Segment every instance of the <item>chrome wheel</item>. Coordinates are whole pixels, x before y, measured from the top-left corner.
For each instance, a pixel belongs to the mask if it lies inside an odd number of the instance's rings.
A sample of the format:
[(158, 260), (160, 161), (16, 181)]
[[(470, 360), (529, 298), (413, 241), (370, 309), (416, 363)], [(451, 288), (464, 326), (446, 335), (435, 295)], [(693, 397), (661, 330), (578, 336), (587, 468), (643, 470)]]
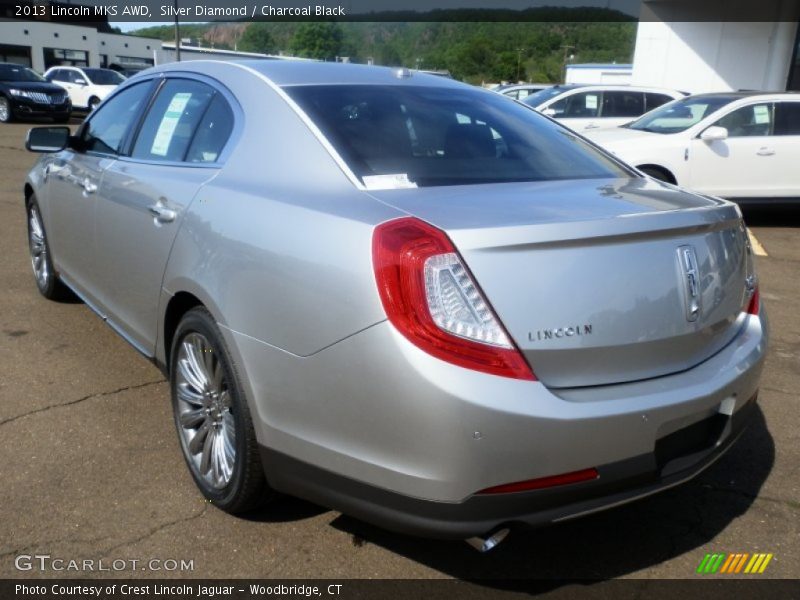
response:
[(175, 383), (177, 419), (179, 423), (183, 451), (202, 479), (214, 489), (222, 489), (231, 481), (236, 457), (236, 429), (231, 396), (223, 366), (207, 337), (194, 331), (183, 338), (178, 349)]
[(0, 122), (7, 122), (10, 118), (10, 106), (8, 100), (4, 97), (0, 97)]
[(47, 247), (44, 230), (38, 210), (36, 206), (31, 206), (29, 210), (29, 242), (32, 268), (38, 284), (41, 289), (46, 289), (50, 276), (49, 263), (47, 255)]

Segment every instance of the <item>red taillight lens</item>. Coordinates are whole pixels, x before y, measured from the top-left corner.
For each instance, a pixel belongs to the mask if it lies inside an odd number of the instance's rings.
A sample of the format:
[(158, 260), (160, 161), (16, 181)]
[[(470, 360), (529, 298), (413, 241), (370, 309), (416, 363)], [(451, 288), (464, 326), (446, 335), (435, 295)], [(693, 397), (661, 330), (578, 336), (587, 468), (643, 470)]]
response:
[(753, 292), (748, 305), (747, 309), (747, 313), (754, 315), (758, 315), (760, 310), (760, 298), (759, 289), (757, 285)]
[(375, 230), (373, 238), (373, 264), (379, 293), (389, 321), (411, 342), (433, 356), (462, 367), (511, 378), (535, 380), (535, 376), (495, 315), (449, 238), (440, 230), (413, 217), (405, 217), (381, 224)]
[(570, 484), (593, 480), (599, 477), (597, 470), (593, 468), (552, 476), (500, 485), (488, 488), (477, 493), (482, 494), (494, 494), (520, 492), (553, 487)]

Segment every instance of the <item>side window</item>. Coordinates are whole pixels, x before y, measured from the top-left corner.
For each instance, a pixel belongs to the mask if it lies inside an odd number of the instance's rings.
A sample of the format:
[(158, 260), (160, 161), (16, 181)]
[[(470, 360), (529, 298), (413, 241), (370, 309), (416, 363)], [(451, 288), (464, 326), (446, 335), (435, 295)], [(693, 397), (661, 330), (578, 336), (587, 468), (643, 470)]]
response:
[(791, 135), (800, 136), (800, 102), (780, 102), (775, 104), (774, 136), (784, 136)]
[(773, 114), (773, 107), (771, 103), (764, 103), (742, 107), (722, 117), (714, 125), (726, 128), (730, 137), (768, 136), (772, 134)]
[(196, 130), (206, 111), (215, 93), (214, 89), (203, 83), (187, 79), (174, 79), (168, 81), (163, 85), (145, 118), (133, 149), (132, 157), (145, 160), (170, 161), (183, 161)]
[(603, 93), (603, 104), (602, 117), (638, 117), (644, 113), (644, 101), (642, 92), (622, 91), (607, 91)]
[(530, 95), (530, 90), (526, 89), (520, 89), (517, 94), (517, 99), (521, 100), (525, 98)]
[(233, 113), (228, 103), (221, 94), (216, 93), (198, 127), (185, 158), (186, 162), (201, 163), (216, 162), (231, 134), (234, 122)]
[(51, 82), (53, 81), (57, 81), (59, 80), (58, 75), (58, 70), (56, 69), (51, 71), (45, 76), (46, 80)]
[(645, 93), (645, 98), (646, 102), (645, 111), (649, 112), (654, 109), (673, 100), (673, 98), (669, 96), (664, 94), (654, 93)]
[(119, 153), (125, 135), (138, 116), (140, 110), (149, 97), (151, 82), (142, 82), (126, 89), (104, 102), (100, 108), (93, 114), (82, 130), (81, 137), (81, 145), (84, 150), (110, 154), (115, 154)]
[(571, 95), (552, 104), (548, 107), (555, 110), (554, 118), (589, 118), (596, 117), (599, 112), (601, 92), (584, 92)]
[(65, 72), (67, 75), (66, 80), (72, 83), (78, 84), (77, 83), (82, 80), (85, 82), (85, 80), (81, 73), (73, 70), (69, 70)]

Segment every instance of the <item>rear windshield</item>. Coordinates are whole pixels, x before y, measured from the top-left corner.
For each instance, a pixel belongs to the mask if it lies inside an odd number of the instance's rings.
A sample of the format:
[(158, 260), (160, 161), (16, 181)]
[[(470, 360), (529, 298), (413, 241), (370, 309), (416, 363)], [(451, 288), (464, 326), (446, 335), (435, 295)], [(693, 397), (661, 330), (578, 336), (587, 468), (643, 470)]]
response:
[(286, 86), (286, 91), (312, 119), (353, 171), (367, 187), (381, 188), (574, 179), (630, 177), (630, 173), (569, 131), (528, 109), (492, 92), (446, 87), (356, 85)]
[(554, 86), (542, 89), (525, 97), (522, 101), (523, 102), (533, 107), (536, 107), (561, 94), (574, 88), (574, 86), (567, 87), (565, 86)]

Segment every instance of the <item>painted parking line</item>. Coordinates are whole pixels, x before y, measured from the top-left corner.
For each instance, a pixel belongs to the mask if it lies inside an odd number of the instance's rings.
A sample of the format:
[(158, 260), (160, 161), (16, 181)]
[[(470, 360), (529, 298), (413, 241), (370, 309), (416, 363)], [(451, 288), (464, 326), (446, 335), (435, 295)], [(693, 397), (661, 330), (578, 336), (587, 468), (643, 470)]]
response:
[(755, 256), (769, 256), (766, 250), (749, 228), (747, 230), (750, 242), (754, 252)]

